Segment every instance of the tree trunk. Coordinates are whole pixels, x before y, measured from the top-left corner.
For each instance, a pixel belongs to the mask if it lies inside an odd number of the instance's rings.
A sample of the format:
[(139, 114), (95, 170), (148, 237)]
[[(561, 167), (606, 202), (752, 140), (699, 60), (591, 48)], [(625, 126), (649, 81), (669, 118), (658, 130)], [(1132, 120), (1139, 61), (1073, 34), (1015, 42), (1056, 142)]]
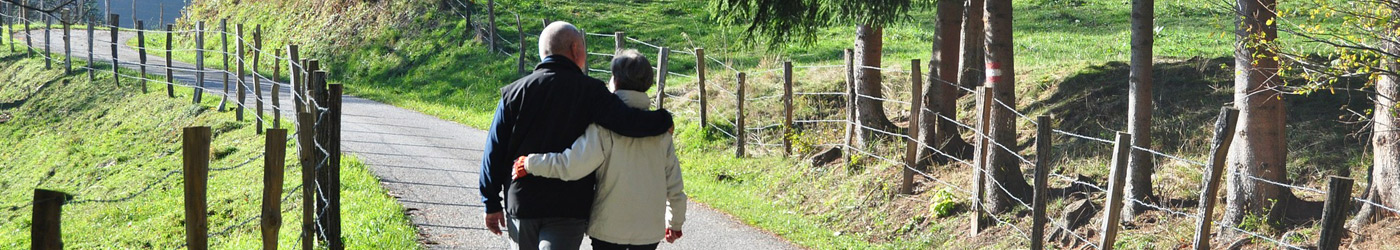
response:
[[(1400, 77), (1393, 73), (1400, 70), (1400, 58), (1391, 58), (1384, 59), (1382, 65), (1391, 73), (1383, 73), (1376, 84), (1377, 95), (1375, 99), (1373, 131), (1371, 141), (1373, 145), (1373, 164), (1368, 180), (1368, 187), (1365, 198), (1392, 208), (1400, 207), (1400, 126), (1400, 111), (1396, 110), (1400, 103), (1395, 99), (1400, 97)], [(1363, 203), (1362, 209), (1351, 224), (1354, 226), (1371, 223), (1380, 218), (1397, 215), (1392, 212)], [(1382, 49), (1392, 54), (1400, 54), (1400, 37), (1393, 33), (1384, 34), (1390, 38), (1381, 42)], [(1395, 9), (1393, 14), (1400, 14), (1400, 4), (1390, 6)], [(1394, 28), (1400, 29), (1400, 24), (1396, 24)]]
[(1251, 177), (1282, 183), (1289, 183), (1286, 179), (1287, 144), (1285, 131), (1286, 115), (1282, 92), (1276, 89), (1282, 82), (1276, 76), (1279, 64), (1266, 43), (1271, 42), (1277, 37), (1277, 27), (1269, 20), (1275, 18), (1276, 0), (1237, 0), (1237, 10), (1241, 16), (1236, 19), (1235, 84), (1235, 104), (1240, 111), (1234, 142), (1230, 149), (1228, 163), (1230, 169), (1225, 219), (1225, 225), (1236, 226), (1247, 214), (1262, 215), (1270, 222), (1278, 222), (1286, 213), (1286, 207), (1297, 199), (1288, 188), (1257, 180)]
[[(957, 116), (957, 99), (962, 90), (956, 87), (960, 42), (961, 23), (963, 14), (959, 1), (939, 1), (937, 8), (937, 22), (928, 76), (929, 82), (924, 90), (923, 99), (924, 110), (920, 120), (920, 141), (953, 157), (968, 158), (971, 152), (971, 145), (961, 138), (957, 125), (937, 116), (941, 115), (954, 120)], [(917, 168), (925, 169), (930, 162), (947, 163), (950, 159), (927, 148), (921, 148), (919, 152)]]
[[(996, 103), (991, 103), (990, 135), (994, 144), (988, 148), (992, 178), (985, 188), (990, 191), (988, 210), (999, 213), (1010, 211), (1021, 204), (1013, 202), (1013, 198), (1026, 202), (1031, 197), (1030, 186), (1026, 181), (1020, 168), (1021, 161), (1015, 156), (1016, 152), (1011, 151), (1015, 149), (1017, 138), (1015, 124), (1015, 111)], [(1016, 104), (1015, 87), (1014, 52), (1012, 4), (1011, 0), (992, 0), (986, 2), (986, 57), (987, 61), (986, 70), (987, 83), (992, 87), (993, 99), (1013, 108)]]
[(968, 88), (974, 88), (984, 84), (985, 76), (982, 70), (985, 65), (985, 31), (984, 14), (985, 0), (967, 0), (963, 6), (964, 15), (963, 18), (961, 60), (960, 69), (958, 73), (958, 84), (963, 87)]
[[(1131, 68), (1129, 78), (1129, 92), (1128, 131), (1131, 135), (1131, 145), (1142, 148), (1151, 148), (1152, 142), (1151, 130), (1153, 109), (1153, 56), (1154, 0), (1133, 0), (1131, 35)], [(1140, 150), (1130, 150), (1129, 167), (1127, 178), (1126, 198), (1154, 204), (1157, 198), (1153, 195), (1152, 177), (1155, 171), (1152, 153)], [(1135, 202), (1129, 202), (1123, 211), (1127, 216), (1120, 217), (1126, 221), (1131, 221), (1134, 216), (1148, 208)]]
[[(855, 72), (857, 80), (856, 91), (861, 96), (857, 97), (857, 112), (858, 121), (862, 126), (898, 134), (897, 127), (888, 119), (883, 107), (883, 101), (873, 98), (884, 98), (881, 87), (882, 77), (879, 70), (865, 67), (880, 67), (883, 43), (882, 38), (883, 28), (869, 25), (858, 25), (857, 30), (857, 37), (855, 41), (855, 62), (858, 67)], [(878, 133), (862, 127), (857, 134), (857, 144), (865, 145)]]

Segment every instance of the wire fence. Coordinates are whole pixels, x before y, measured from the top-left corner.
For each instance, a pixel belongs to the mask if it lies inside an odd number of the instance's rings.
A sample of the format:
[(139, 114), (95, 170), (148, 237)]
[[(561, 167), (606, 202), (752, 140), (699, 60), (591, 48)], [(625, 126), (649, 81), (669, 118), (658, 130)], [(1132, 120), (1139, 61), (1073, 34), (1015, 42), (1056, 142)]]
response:
[[(15, 23), (34, 23), (34, 20), (6, 13), (0, 13), (5, 22), (5, 43), (10, 46), (18, 46), (29, 55), (60, 63), (58, 68), (88, 71), (90, 76), (110, 74), (112, 80), (121, 85), (138, 84), (146, 91), (164, 84), (174, 98), (173, 86), (192, 89), (192, 97), (197, 101), (206, 95), (242, 109), (249, 109), (251, 120), (261, 128), (274, 128), (282, 119), (278, 115), (290, 116), (305, 111), (315, 117), (312, 124), (302, 124), (298, 119), (285, 119), (288, 125), (311, 128), (329, 128), (328, 116), (340, 114), (325, 103), (309, 97), (313, 86), (306, 85), (311, 72), (291, 55), (267, 50), (259, 45), (262, 41), (252, 40), (253, 34), (241, 34), (209, 29), (159, 30), (120, 28), (104, 25), (82, 30), (59, 31), (66, 26), (32, 26), (19, 33)], [(163, 188), (175, 174), (184, 174), (184, 170), (172, 170), (159, 173), (157, 178), (129, 193), (74, 193), (63, 203), (72, 206), (95, 205), (113, 205), (133, 202), (150, 194), (152, 189)], [(299, 80), (297, 84), (279, 82), (277, 77), (268, 77), (258, 70), (234, 72), (205, 65), (199, 56), (197, 65), (164, 62), (175, 59), (163, 57), (162, 53), (195, 53), (201, 56), (229, 56), (241, 69), (244, 64), (256, 70), (259, 65), (287, 65), (286, 75)], [(138, 59), (136, 53), (128, 51), (121, 42), (135, 37), (137, 32), (146, 34), (145, 39), (158, 39), (153, 34), (168, 34), (185, 40), (206, 40), (212, 36), (232, 37), (233, 46), (248, 49), (243, 54), (197, 47), (187, 48), (174, 48), (172, 40), (165, 44), (143, 43), (147, 46), (130, 49), (144, 51)], [(304, 141), (298, 139), (302, 130), (286, 137), (287, 144), (305, 148), (315, 155), (316, 161), (307, 166), (318, 172), (329, 170), (332, 156), (339, 156), (338, 149), (328, 149), (326, 140)], [(319, 204), (333, 203), (327, 189), (338, 188), (320, 180), (298, 185), (285, 192), (281, 198), (284, 214), (300, 206), (285, 202), (295, 197), (306, 198), (300, 190), (308, 184)], [(235, 223), (208, 233), (207, 238), (218, 238), (247, 227), (262, 216), (258, 215), (239, 220)], [(327, 232), (323, 225), (325, 219), (339, 214), (326, 206), (318, 206), (315, 211), (316, 231), (321, 235), (340, 232)], [(236, 164), (206, 169), (212, 174), (241, 169), (266, 156), (264, 151)], [(50, 35), (36, 36), (36, 29), (61, 34), (76, 32), (87, 32), (94, 35), (83, 41), (68, 35)], [(209, 86), (213, 77), (225, 76), (233, 86)], [(53, 45), (87, 44), (89, 49), (59, 48)], [(9, 206), (14, 209), (32, 207), (35, 203), (31, 202)], [(305, 110), (297, 110), (282, 103), (298, 106), (306, 106)], [(273, 112), (274, 116), (262, 115), (264, 110)], [(241, 94), (251, 99), (234, 98)], [(271, 92), (274, 86), (283, 92)], [(109, 35), (115, 30), (119, 32), (118, 36)]]

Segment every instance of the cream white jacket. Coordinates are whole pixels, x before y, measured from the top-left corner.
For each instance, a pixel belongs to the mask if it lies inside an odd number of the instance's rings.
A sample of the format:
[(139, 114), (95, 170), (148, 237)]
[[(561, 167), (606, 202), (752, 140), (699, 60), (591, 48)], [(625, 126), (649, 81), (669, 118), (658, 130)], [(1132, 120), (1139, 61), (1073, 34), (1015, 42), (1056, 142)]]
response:
[[(681, 231), (685, 218), (687, 198), (683, 190), (683, 183), (679, 161), (676, 155), (671, 134), (642, 138), (632, 138), (616, 134), (595, 124), (588, 127), (584, 134), (562, 153), (532, 154), (527, 156), (525, 167), (530, 175), (574, 181), (595, 173), (598, 182), (587, 235), (610, 243), (634, 245), (658, 243), (662, 240), (666, 229)], [(650, 102), (646, 94), (634, 91), (620, 90), (615, 93), (631, 107), (650, 108)]]

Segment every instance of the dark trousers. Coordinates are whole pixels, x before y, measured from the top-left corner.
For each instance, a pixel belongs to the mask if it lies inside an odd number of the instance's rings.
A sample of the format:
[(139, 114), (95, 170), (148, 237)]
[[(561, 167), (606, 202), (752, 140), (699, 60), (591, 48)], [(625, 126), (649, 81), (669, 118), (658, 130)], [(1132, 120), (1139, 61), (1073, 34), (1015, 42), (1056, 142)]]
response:
[(575, 250), (580, 248), (587, 226), (586, 219), (568, 218), (556, 218), (522, 219), (511, 218), (508, 223), (508, 234), (516, 244), (516, 249), (531, 250), (541, 249), (546, 250), (556, 249)]
[(600, 240), (596, 238), (590, 237), (592, 242), (592, 246), (594, 250), (653, 250), (657, 248), (660, 242), (644, 245), (627, 245), (610, 243), (605, 241)]

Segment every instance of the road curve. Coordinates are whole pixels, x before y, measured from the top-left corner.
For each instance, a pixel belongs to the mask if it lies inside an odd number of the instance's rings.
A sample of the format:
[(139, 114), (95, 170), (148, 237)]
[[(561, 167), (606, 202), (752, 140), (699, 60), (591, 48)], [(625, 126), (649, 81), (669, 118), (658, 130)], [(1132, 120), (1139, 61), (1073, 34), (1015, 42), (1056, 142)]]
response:
[[(486, 141), (486, 132), (418, 112), (352, 96), (345, 96), (343, 100), (342, 149), (360, 158), (380, 180), (382, 184), (405, 208), (419, 234), (419, 241), (428, 249), (509, 249), (508, 238), (491, 234), (483, 228), (483, 209), (477, 187), (483, 145)], [(674, 244), (662, 243), (660, 249), (801, 249), (787, 241), (738, 221), (732, 217), (693, 202), (689, 206), (684, 238)], [(137, 33), (124, 31), (118, 33), (119, 57), (123, 67), (135, 69), (139, 60), (136, 49), (125, 45)], [(110, 31), (95, 31), (94, 59), (109, 64), (112, 60)], [(73, 30), (72, 35), (72, 58), (84, 61), (89, 55), (87, 31)], [(206, 98), (218, 98), (222, 92), (224, 73), (205, 73)], [(174, 79), (184, 83), (195, 83), (197, 77), (192, 64), (176, 61)], [(29, 39), (37, 49), (44, 49), (44, 30), (14, 33), (15, 40)], [(53, 30), (49, 48), (56, 53), (63, 53), (62, 30)], [(164, 51), (149, 51), (148, 65), (165, 65)], [(280, 98), (284, 114), (290, 114), (291, 97), (284, 92)], [(165, 74), (162, 67), (147, 67), (151, 75)], [(269, 96), (272, 83), (265, 81), (262, 96)], [(152, 82), (152, 91), (159, 91), (162, 87)], [(217, 41), (214, 34), (207, 34), (209, 41)], [(269, 110), (274, 106), (268, 102), (265, 107)], [(165, 35), (152, 32), (146, 35)], [(292, 123), (284, 121), (284, 127)], [(124, 82), (134, 81), (128, 77)]]

